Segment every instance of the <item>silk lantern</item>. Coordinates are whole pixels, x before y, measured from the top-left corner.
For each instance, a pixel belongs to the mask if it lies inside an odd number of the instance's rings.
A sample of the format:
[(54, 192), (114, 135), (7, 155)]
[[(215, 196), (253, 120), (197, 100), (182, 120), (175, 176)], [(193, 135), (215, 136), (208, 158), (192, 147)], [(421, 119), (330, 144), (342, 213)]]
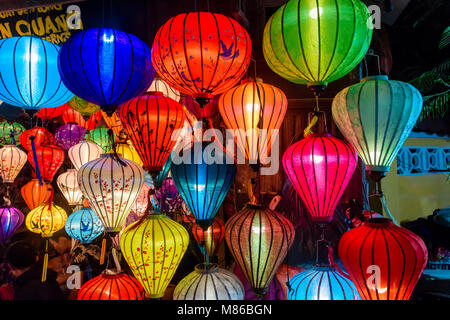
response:
[(49, 120), (61, 116), (64, 111), (66, 107), (66, 104), (60, 105), (62, 106), (51, 108), (44, 108), (39, 110), (35, 115), (43, 120)]
[(13, 183), (15, 179), (25, 164), (27, 160), (27, 154), (20, 149), (14, 145), (6, 145), (0, 149), (0, 175), (2, 179), (3, 183)]
[(108, 116), (105, 112), (101, 111), (102, 117), (108, 128), (112, 129), (116, 136), (118, 142), (125, 142), (127, 139), (127, 137), (120, 119), (116, 111), (110, 116)]
[(362, 79), (360, 83), (346, 88), (337, 94), (333, 101), (332, 108), (333, 118), (341, 132), (358, 153), (365, 164), (368, 171), (387, 172), (401, 147), (413, 128), (422, 110), (423, 100), (419, 91), (411, 85), (400, 81), (388, 80), (388, 76), (373, 76)]
[(9, 205), (5, 205), (0, 207), (0, 243), (4, 245), (9, 242), (11, 238), (19, 228), (22, 224), (24, 220), (24, 216), (22, 212), (16, 208)]
[[(46, 145), (42, 144), (36, 148), (37, 160), (39, 169), (42, 179), (46, 182), (51, 182), (54, 176), (64, 161), (65, 154), (63, 149), (57, 146), (51, 145)], [(29, 161), (35, 172), (37, 172), (33, 152), (29, 151), (27, 156)]]
[(32, 210), (35, 208), (48, 201), (53, 193), (53, 188), (50, 184), (44, 183), (41, 185), (37, 179), (33, 179), (30, 181), (21, 188), (21, 194), (29, 209)]
[(282, 158), (284, 170), (295, 189), (310, 213), (313, 221), (321, 223), (331, 222), (334, 211), (347, 185), (355, 170), (358, 160), (356, 153), (350, 145), (343, 141), (327, 134), (311, 134), (290, 146), (284, 153)]
[(134, 162), (126, 159), (117, 157), (115, 154), (102, 154), (99, 159), (93, 160), (83, 165), (78, 171), (77, 177), (80, 188), (83, 194), (88, 200), (93, 210), (103, 223), (106, 232), (113, 234), (120, 231), (131, 208), (141, 189), (144, 182), (144, 172), (142, 168)]
[(266, 62), (273, 71), (282, 77), (292, 82), (312, 86), (323, 86), (344, 76), (354, 69), (364, 57), (369, 47), (373, 31), (372, 21), (368, 10), (365, 4), (359, 0), (332, 0), (328, 1), (306, 0), (292, 0), (281, 6), (269, 20), (265, 27), (263, 37), (263, 52)]
[(57, 184), (61, 192), (68, 202), (69, 206), (74, 206), (78, 204), (81, 200), (83, 195), (78, 184), (77, 177), (77, 170), (73, 169), (69, 169), (65, 172), (58, 176), (57, 180)]
[(144, 183), (132, 207), (131, 211), (135, 213), (138, 217), (142, 217), (145, 214), (148, 207), (149, 201), (149, 192), (151, 191), (151, 187)]
[(427, 249), (422, 239), (407, 229), (394, 225), (390, 219), (384, 218), (371, 218), (358, 227), (352, 229), (344, 233), (339, 242), (339, 255), (345, 268), (363, 300), (408, 300), (426, 265), (428, 256)]
[(0, 99), (9, 103), (12, 105), (27, 109), (37, 110), (43, 108), (56, 107), (60, 106), (69, 100), (73, 95), (62, 82), (58, 71), (57, 60), (59, 50), (59, 46), (37, 37), (31, 36), (4, 38), (0, 42)]
[(154, 299), (163, 297), (166, 289), (170, 282), (187, 248), (189, 241), (189, 235), (185, 228), (180, 224), (169, 218), (164, 214), (157, 212), (153, 212), (140, 220), (128, 226), (123, 232), (120, 241), (120, 246), (124, 257), (134, 275), (139, 281), (144, 288), (148, 297)]
[(101, 147), (104, 153), (105, 153), (112, 148), (116, 137), (115, 136), (114, 132), (112, 132), (112, 138), (111, 136), (108, 128), (98, 127), (94, 129), (89, 131), (86, 135), (86, 139), (91, 141), (95, 143)]
[(175, 288), (173, 295), (173, 300), (244, 300), (244, 287), (238, 277), (231, 272), (225, 269), (219, 268), (218, 265), (213, 263), (209, 264), (204, 263), (196, 266), (195, 270), (182, 279)]
[(52, 134), (42, 127), (37, 126), (30, 129), (24, 131), (20, 136), (20, 143), (25, 150), (30, 151), (32, 150), (32, 145), (30, 137), (34, 136), (34, 144), (36, 148), (43, 144), (53, 145), (57, 143), (56, 142)]
[(233, 87), (242, 77), (249, 66), (252, 48), (250, 37), (245, 29), (235, 20), (218, 13), (202, 12), (191, 12), (180, 14), (171, 18), (157, 30), (152, 49), (152, 62), (160, 77), (172, 87), (185, 94), (191, 95), (204, 105), (213, 95), (219, 94)]
[(180, 102), (181, 98), (181, 96), (180, 92), (173, 88), (169, 85), (163, 80), (157, 77), (155, 77), (152, 83), (148, 89), (147, 88), (147, 92), (160, 92), (165, 96), (174, 100), (178, 102)]
[(267, 208), (262, 205), (252, 204), (247, 204), (242, 210), (232, 216), (227, 222), (225, 226), (225, 238), (228, 246), (236, 262), (242, 270), (252, 289), (258, 297), (261, 297), (267, 292), (269, 285), (293, 242), (295, 232), (291, 222), (280, 214)]
[(213, 96), (207, 104), (201, 105), (190, 95), (186, 95), (184, 98), (184, 105), (189, 112), (198, 119), (201, 120), (207, 118), (214, 118), (218, 113), (218, 105), (219, 95)]
[(206, 248), (207, 253), (210, 257), (213, 256), (216, 249), (222, 241), (224, 237), (224, 224), (222, 220), (216, 217), (211, 225), (205, 230), (198, 225), (194, 223), (192, 229), (192, 233), (199, 246)]
[(359, 300), (361, 299), (354, 284), (347, 278), (342, 275), (334, 268), (330, 266), (315, 266), (310, 269), (299, 273), (291, 279), (289, 283), (292, 290), (287, 289), (288, 296), (288, 300)]
[(66, 221), (65, 225), (65, 229), (68, 235), (84, 244), (90, 243), (104, 232), (104, 228), (100, 219), (99, 219), (91, 208), (83, 206), (82, 208), (76, 211), (69, 215)]
[(115, 151), (114, 148), (109, 150), (108, 153), (112, 153), (116, 152), (122, 156), (124, 158), (137, 163), (138, 165), (143, 166), (143, 163), (134, 147), (128, 145), (130, 144), (127, 143), (117, 143), (115, 147)]
[(99, 111), (100, 107), (97, 105), (93, 103), (91, 103), (79, 97), (75, 96), (74, 97), (66, 103), (74, 110), (78, 112), (84, 117), (88, 117), (92, 115), (94, 113)]
[(88, 162), (99, 158), (103, 150), (100, 146), (93, 142), (85, 140), (73, 146), (68, 150), (68, 154), (69, 158), (74, 166), (76, 170), (79, 170), (82, 165)]
[(25, 130), (25, 128), (20, 124), (15, 122), (11, 123), (10, 123), (6, 121), (2, 121), (1, 123), (0, 121), (0, 144), (7, 145), (13, 144), (13, 137), (16, 143), (14, 144), (20, 144), (19, 138), (21, 135)]
[(122, 103), (129, 100), (145, 91), (150, 85), (154, 77), (155, 73), (151, 63), (150, 48), (142, 41), (135, 36), (121, 31), (109, 28), (90, 28), (79, 32), (66, 41), (62, 47), (58, 59), (58, 65), (63, 82), (75, 95), (99, 106), (109, 115)]
[(67, 150), (78, 143), (85, 138), (86, 133), (86, 129), (74, 123), (68, 123), (58, 128), (54, 135), (57, 145), (66, 150)]
[(82, 114), (75, 110), (71, 108), (67, 105), (61, 116), (62, 116), (62, 119), (65, 124), (71, 123), (75, 123), (83, 127), (87, 130), (92, 130), (98, 126), (102, 118), (101, 112), (96, 112), (90, 115), (88, 119), (86, 121)]

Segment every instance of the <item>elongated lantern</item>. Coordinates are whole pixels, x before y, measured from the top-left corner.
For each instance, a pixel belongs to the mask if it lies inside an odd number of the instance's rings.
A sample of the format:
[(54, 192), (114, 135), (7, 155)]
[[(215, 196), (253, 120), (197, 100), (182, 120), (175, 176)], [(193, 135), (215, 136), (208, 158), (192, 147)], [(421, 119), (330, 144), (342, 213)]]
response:
[(17, 145), (21, 144), (20, 143), (19, 139), (22, 134), (25, 130), (25, 128), (20, 124), (15, 122), (11, 123), (10, 123), (6, 121), (2, 121), (1, 123), (0, 121), (0, 144), (7, 145), (13, 144), (13, 140), (11, 136), (11, 134), (12, 134)]
[(68, 235), (84, 244), (90, 243), (104, 232), (104, 228), (101, 221), (90, 207), (84, 207), (69, 215), (65, 224), (65, 229)]
[(231, 217), (227, 222), (225, 226), (225, 238), (228, 246), (236, 262), (242, 270), (252, 289), (259, 296), (263, 296), (266, 292), (278, 268), (284, 259), (289, 249), (293, 242), (295, 232), (291, 222), (279, 214), (261, 205), (247, 204), (243, 209)]
[(42, 186), (37, 179), (33, 179), (30, 181), (21, 188), (21, 194), (29, 209), (32, 210), (35, 208), (48, 201), (53, 193), (53, 187), (49, 184), (44, 182)]
[(113, 233), (120, 231), (131, 208), (141, 189), (144, 182), (144, 172), (142, 168), (134, 162), (122, 158), (118, 158), (113, 154), (102, 154), (100, 158), (89, 162), (83, 165), (78, 171), (77, 177), (80, 188), (83, 194), (88, 200), (92, 209), (97, 215), (103, 223), (106, 232)]
[(78, 184), (77, 177), (77, 169), (69, 169), (65, 172), (58, 176), (57, 180), (57, 184), (61, 192), (64, 196), (68, 202), (69, 206), (74, 206), (80, 203), (83, 195)]
[(178, 102), (180, 102), (181, 98), (181, 95), (179, 91), (173, 88), (169, 85), (163, 80), (158, 77), (155, 77), (152, 83), (148, 89), (147, 88), (147, 92), (161, 92), (164, 96), (172, 99)]
[(0, 175), (2, 179), (3, 183), (13, 183), (15, 179), (25, 164), (27, 160), (27, 154), (20, 149), (14, 145), (6, 145), (0, 149)]
[(0, 243), (4, 245), (9, 242), (11, 238), (18, 229), (22, 224), (24, 220), (24, 216), (22, 212), (16, 208), (6, 205), (8, 206), (0, 206)]
[(328, 1), (306, 0), (292, 0), (279, 8), (266, 24), (263, 37), (263, 52), (266, 62), (273, 71), (282, 77), (292, 82), (312, 86), (321, 85), (325, 86), (330, 82), (334, 81), (346, 75), (358, 65), (368, 50), (371, 41), (373, 30), (370, 14), (365, 4), (359, 0), (332, 0)]
[[(54, 176), (59, 168), (62, 164), (64, 160), (65, 154), (63, 149), (57, 146), (51, 145), (43, 145), (43, 144), (36, 148), (37, 159), (39, 168), (42, 178), (46, 182), (51, 182)], [(36, 165), (34, 159), (33, 152), (29, 151), (27, 156), (28, 160), (36, 173)]]
[(388, 76), (373, 76), (362, 79), (360, 83), (346, 88), (337, 94), (333, 101), (332, 108), (333, 118), (341, 132), (353, 147), (366, 165), (366, 170), (373, 171), (387, 172), (401, 147), (413, 128), (422, 110), (423, 100), (419, 91), (411, 85), (400, 81), (388, 80)]
[(120, 241), (120, 246), (124, 257), (134, 275), (139, 281), (144, 288), (148, 297), (155, 299), (163, 297), (166, 289), (170, 282), (187, 248), (189, 241), (189, 235), (185, 228), (180, 224), (169, 218), (164, 214), (155, 212), (148, 215), (144, 218), (128, 226), (123, 232)]
[(356, 153), (350, 145), (343, 141), (329, 135), (312, 134), (301, 140), (295, 143), (287, 149), (282, 158), (284, 170), (295, 189), (310, 213), (313, 221), (322, 222), (328, 222), (332, 220), (334, 211), (356, 167), (358, 160)]
[(55, 134), (55, 138), (57, 145), (66, 150), (70, 149), (70, 148), (78, 143), (85, 138), (86, 132), (85, 128), (74, 123), (68, 123), (58, 128)]
[(37, 148), (42, 144), (52, 145), (56, 144), (56, 142), (52, 134), (45, 129), (45, 128), (37, 126), (27, 130), (20, 134), (20, 143), (24, 149), (28, 151), (32, 151), (32, 146), (30, 137), (34, 136), (34, 140), (33, 140), (36, 148)]
[(81, 166), (88, 162), (99, 158), (102, 152), (102, 148), (95, 143), (87, 140), (85, 140), (73, 146), (68, 150), (68, 154), (69, 158), (77, 171), (82, 167)]
[(422, 239), (407, 229), (394, 225), (390, 219), (384, 218), (372, 218), (361, 225), (344, 233), (339, 242), (339, 255), (345, 268), (363, 300), (408, 300), (427, 263), (428, 253), (425, 245)]
[(115, 151), (114, 148), (109, 150), (108, 153), (112, 153), (117, 152), (117, 154), (119, 154), (124, 158), (137, 163), (138, 165), (143, 166), (143, 163), (139, 156), (139, 155), (134, 147), (129, 145), (128, 143), (117, 143), (116, 146)]
[(197, 224), (193, 224), (192, 233), (199, 246), (200, 247), (204, 247), (210, 257), (213, 256), (216, 249), (222, 241), (224, 237), (224, 224), (222, 220), (216, 217), (211, 225), (205, 230)]

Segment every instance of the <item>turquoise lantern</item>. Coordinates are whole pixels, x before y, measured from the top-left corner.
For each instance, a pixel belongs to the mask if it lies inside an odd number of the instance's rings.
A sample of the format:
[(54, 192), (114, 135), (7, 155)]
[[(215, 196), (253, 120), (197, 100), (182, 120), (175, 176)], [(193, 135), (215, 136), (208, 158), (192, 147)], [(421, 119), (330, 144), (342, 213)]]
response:
[(84, 243), (90, 243), (96, 238), (104, 232), (104, 227), (100, 220), (91, 208), (85, 206), (79, 210), (75, 211), (67, 218), (65, 226), (66, 231), (69, 236)]

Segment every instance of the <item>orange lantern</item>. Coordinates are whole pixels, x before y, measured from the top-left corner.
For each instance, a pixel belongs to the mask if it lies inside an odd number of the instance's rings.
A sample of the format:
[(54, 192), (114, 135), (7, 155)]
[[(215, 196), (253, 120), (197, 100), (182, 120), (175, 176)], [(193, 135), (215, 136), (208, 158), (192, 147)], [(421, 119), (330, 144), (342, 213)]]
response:
[(83, 127), (87, 130), (92, 130), (96, 127), (98, 126), (102, 117), (102, 114), (100, 110), (92, 114), (91, 115), (86, 121), (83, 116), (80, 112), (79, 112), (73, 109), (69, 106), (67, 105), (65, 109), (62, 114), (62, 118), (65, 124), (70, 123), (75, 123)]
[[(43, 145), (43, 144), (36, 148), (36, 152), (38, 165), (38, 169), (41, 175), (43, 180), (47, 182), (52, 182), (53, 178), (57, 171), (64, 161), (65, 154), (63, 149), (57, 146), (51, 145)], [(36, 166), (34, 157), (31, 151), (28, 154), (28, 160), (35, 171), (39, 175)]]
[(205, 247), (209, 256), (213, 256), (216, 249), (222, 241), (224, 237), (224, 224), (222, 220), (216, 217), (213, 221), (211, 225), (205, 230), (194, 222), (192, 230), (193, 235), (197, 242), (199, 247)]
[(126, 141), (127, 137), (120, 119), (117, 113), (115, 112), (110, 116), (108, 116), (105, 112), (101, 111), (102, 116), (108, 128), (112, 129), (116, 136), (116, 138), (118, 142), (122, 142)]
[(45, 183), (41, 186), (38, 179), (33, 179), (21, 188), (21, 193), (22, 197), (26, 203), (30, 210), (32, 210), (37, 207), (43, 203), (48, 201), (53, 191), (53, 187), (49, 184)]
[(30, 137), (34, 135), (34, 143), (36, 148), (40, 146), (42, 144), (47, 144), (52, 145), (56, 144), (56, 142), (52, 134), (42, 127), (34, 127), (32, 128), (24, 131), (20, 136), (20, 143), (24, 149), (25, 148), (28, 152), (32, 150), (31, 141)]

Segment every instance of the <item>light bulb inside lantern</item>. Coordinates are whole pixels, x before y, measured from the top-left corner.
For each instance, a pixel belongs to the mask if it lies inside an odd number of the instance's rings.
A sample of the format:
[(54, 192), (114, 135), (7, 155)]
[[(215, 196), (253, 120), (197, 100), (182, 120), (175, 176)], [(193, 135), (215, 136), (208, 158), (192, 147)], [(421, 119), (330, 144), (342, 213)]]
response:
[(317, 7), (319, 8), (314, 8), (310, 10), (309, 15), (312, 19), (316, 19), (319, 17), (317, 16), (322, 16), (323, 9), (322, 8), (322, 7)]
[(323, 162), (324, 158), (323, 156), (317, 155), (312, 155), (311, 153), (310, 157), (310, 161), (314, 162), (315, 164), (319, 164)]

